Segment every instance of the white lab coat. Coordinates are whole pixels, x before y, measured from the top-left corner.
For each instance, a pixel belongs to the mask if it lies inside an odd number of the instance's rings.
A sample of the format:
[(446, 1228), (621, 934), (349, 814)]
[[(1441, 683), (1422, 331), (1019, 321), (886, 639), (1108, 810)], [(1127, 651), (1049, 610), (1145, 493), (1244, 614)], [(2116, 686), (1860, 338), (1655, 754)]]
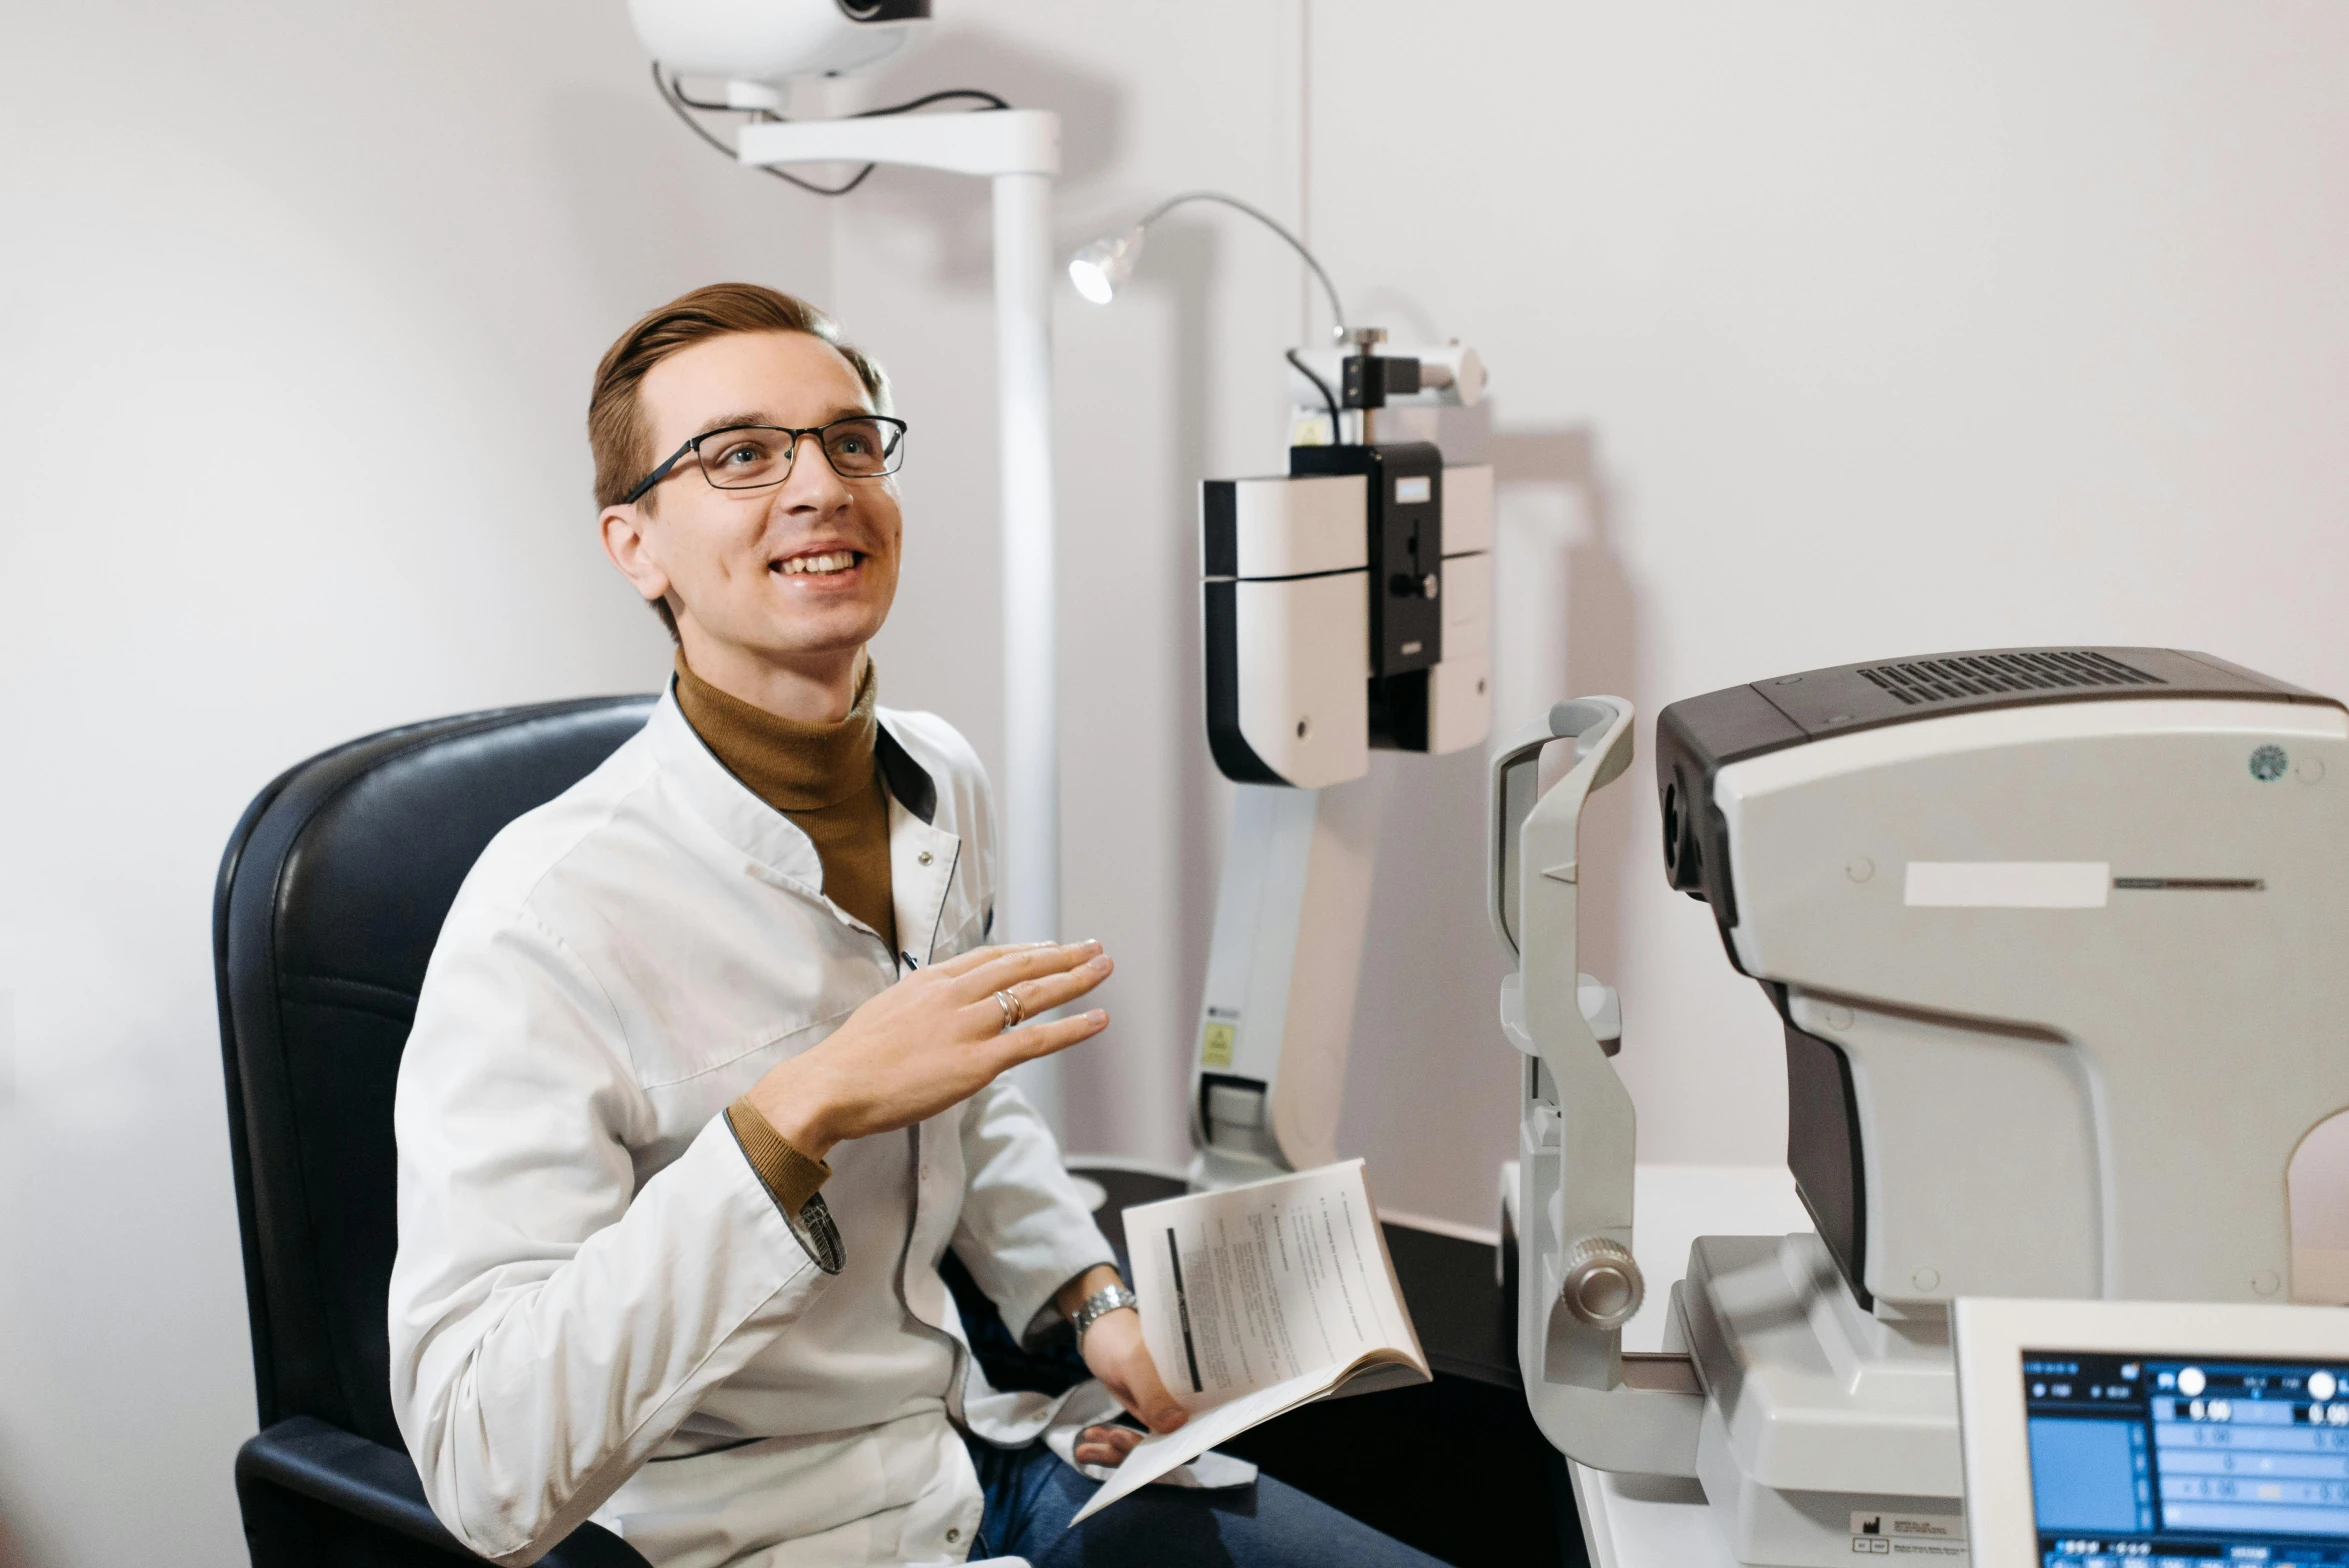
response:
[(435, 1512), (470, 1548), (502, 1563), (527, 1564), (589, 1517), (626, 1536), (661, 1568), (963, 1561), (980, 1522), (981, 1496), (957, 1424), (1002, 1445), (1034, 1440), (1060, 1402), (991, 1389), (976, 1366), (937, 1265), (950, 1244), (1017, 1333), (1053, 1321), (1052, 1293), (1112, 1254), (1061, 1164), (1051, 1134), (1017, 1090), (1000, 1082), (914, 1129), (839, 1146), (824, 1195), (845, 1243), (841, 1273), (819, 1269), (747, 1162), (721, 1112), (773, 1065), (819, 1041), (899, 972), (983, 943), (991, 924), (993, 843), (985, 777), (965, 741), (935, 716), (881, 710), (899, 958), (822, 894), (820, 860), (806, 836), (732, 777), (695, 735), (669, 695), (641, 731), (584, 781), (500, 833), (465, 880), (432, 958), (397, 1085), (400, 1246), (388, 1301), (393, 1406)]

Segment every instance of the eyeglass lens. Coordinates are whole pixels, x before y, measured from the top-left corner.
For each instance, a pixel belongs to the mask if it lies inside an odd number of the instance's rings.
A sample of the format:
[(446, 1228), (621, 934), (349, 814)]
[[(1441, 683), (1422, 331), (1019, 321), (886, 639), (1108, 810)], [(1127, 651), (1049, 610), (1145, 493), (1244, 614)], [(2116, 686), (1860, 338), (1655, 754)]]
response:
[[(789, 475), (799, 439), (790, 432), (757, 426), (716, 431), (703, 438), (697, 450), (701, 468), (711, 484), (720, 488), (754, 488), (779, 482)], [(885, 419), (850, 418), (833, 422), (816, 432), (827, 460), (839, 475), (852, 478), (878, 477), (893, 472), (901, 455), (903, 430)]]

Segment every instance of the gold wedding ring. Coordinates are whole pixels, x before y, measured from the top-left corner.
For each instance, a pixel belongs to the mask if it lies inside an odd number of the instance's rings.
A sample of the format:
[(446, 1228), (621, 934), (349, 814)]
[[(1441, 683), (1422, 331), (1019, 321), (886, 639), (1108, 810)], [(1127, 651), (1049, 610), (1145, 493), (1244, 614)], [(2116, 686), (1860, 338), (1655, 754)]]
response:
[(1024, 1016), (1024, 1009), (1019, 999), (1010, 990), (998, 990), (991, 994), (1002, 1010), (1004, 1018), (1003, 1029), (1008, 1030), (1018, 1025)]

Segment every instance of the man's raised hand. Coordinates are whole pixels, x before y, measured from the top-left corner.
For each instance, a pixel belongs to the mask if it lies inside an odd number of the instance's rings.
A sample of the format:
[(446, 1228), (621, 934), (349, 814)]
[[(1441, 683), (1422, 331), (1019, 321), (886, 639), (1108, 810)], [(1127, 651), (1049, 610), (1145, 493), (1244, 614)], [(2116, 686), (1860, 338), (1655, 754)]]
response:
[(893, 1131), (927, 1119), (975, 1093), (1011, 1066), (1065, 1049), (1099, 1033), (1109, 1021), (1104, 1009), (1006, 1029), (1006, 1012), (994, 993), (1009, 992), (1023, 1018), (1033, 1018), (1087, 994), (1108, 977), (1114, 967), (1099, 942), (984, 947), (907, 975), (859, 1007), (823, 1042), (771, 1069), (748, 1093), (753, 1106), (795, 1149), (820, 1161), (836, 1143)]

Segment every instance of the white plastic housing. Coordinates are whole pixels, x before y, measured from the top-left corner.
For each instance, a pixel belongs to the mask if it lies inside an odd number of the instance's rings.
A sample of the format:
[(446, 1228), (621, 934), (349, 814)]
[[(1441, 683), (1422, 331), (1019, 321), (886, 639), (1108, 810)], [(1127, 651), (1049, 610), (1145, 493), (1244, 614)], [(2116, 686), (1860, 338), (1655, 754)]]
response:
[(1244, 785), (1237, 788), (1223, 863), (1192, 1079), (1195, 1188), (1227, 1187), (1333, 1161), (1383, 802), (1374, 783), (1339, 792)]
[(1303, 478), (1272, 477), (1210, 483), (1210, 513), (1228, 508), (1229, 536), (1210, 528), (1207, 593), (1210, 733), (1228, 738), (1234, 728), (1248, 755), (1238, 759), (1219, 753), (1218, 760), (1232, 776), (1314, 790), (1360, 777), (1368, 770), (1369, 624), (1365, 482), (1360, 475)]
[(1488, 465), (1446, 466), (1443, 477), (1444, 584), (1443, 613), (1443, 658), (1431, 673), (1428, 751), (1432, 754), (1452, 753), (1482, 744), (1490, 733), (1494, 504), (1493, 471)]
[(902, 50), (928, 23), (928, 17), (863, 23), (848, 15), (836, 0), (629, 0), (629, 15), (642, 47), (665, 67), (681, 73), (770, 83), (797, 76), (852, 73), (872, 66)]
[(1240, 578), (1277, 578), (1365, 569), (1368, 561), (1365, 527), (1366, 485), (1360, 474), (1298, 478), (1276, 477), (1235, 481), (1233, 489), (1233, 575)]
[[(1880, 1300), (1922, 1309), (1967, 1294), (2203, 1300), (2287, 1300), (2291, 1266), (2285, 1172), (2304, 1133), (2349, 1102), (2349, 988), (2339, 956), (2349, 945), (2349, 808), (2349, 715), (2330, 704), (2147, 698), (2001, 708), (1893, 724), (1752, 757), (1721, 768), (1712, 797), (1725, 822), (1739, 918), (1730, 934), (1745, 972), (1786, 985), (1793, 1020), (1848, 1061), (1864, 1166), (1865, 1288)], [(2049, 869), (2094, 866), (2095, 898), (2074, 899)], [(1964, 900), (1916, 868), (1971, 868)], [(2265, 745), (2293, 766), (2265, 779), (2245, 761)]]
[[(1361, 475), (1212, 480), (1207, 489), (1206, 565), (1210, 727), (1221, 767), (1234, 780), (1320, 788), (1360, 777), (1368, 770), (1370, 652), (1367, 491)], [(1441, 755), (1482, 744), (1490, 728), (1493, 484), (1489, 466), (1446, 467), (1443, 476), (1442, 660), (1429, 671), (1427, 752)]]
[(1368, 611), (1364, 569), (1295, 579), (1243, 580), (1234, 584), (1240, 730), (1257, 756), (1287, 783), (1314, 790), (1360, 777), (1368, 770)]

